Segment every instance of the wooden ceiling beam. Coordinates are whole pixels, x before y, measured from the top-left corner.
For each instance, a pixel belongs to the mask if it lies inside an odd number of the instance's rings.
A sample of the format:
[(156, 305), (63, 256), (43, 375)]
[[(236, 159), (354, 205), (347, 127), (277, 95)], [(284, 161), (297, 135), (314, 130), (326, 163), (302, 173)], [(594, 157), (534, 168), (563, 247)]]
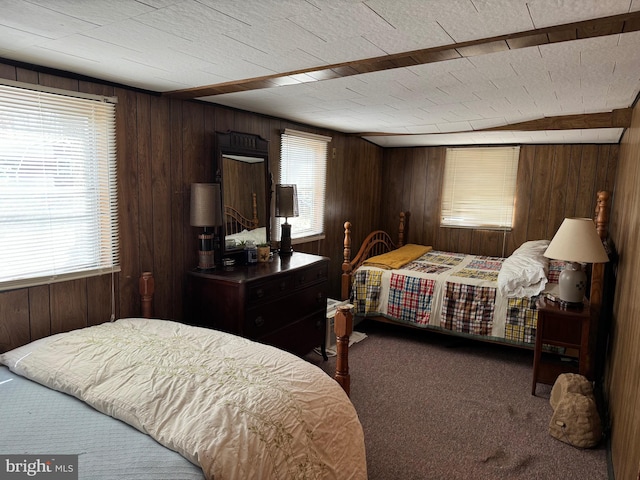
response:
[[(624, 109), (617, 109), (610, 112), (602, 112), (590, 114), (583, 114), (545, 117), (529, 121), (494, 127), (476, 130), (455, 132), (456, 133), (482, 132), (493, 131), (532, 131), (555, 130), (589, 129), (606, 128), (626, 128), (630, 127), (633, 108), (626, 108)], [(355, 136), (406, 136), (429, 135), (434, 132), (422, 133), (372, 132), (360, 132), (351, 134)]]
[(182, 99), (191, 99), (264, 88), (344, 77), (366, 73), (387, 70), (491, 53), (511, 49), (525, 48), (539, 45), (631, 32), (640, 30), (640, 11), (630, 13), (577, 22), (465, 42), (454, 44), (353, 61), (298, 70), (270, 75), (166, 92), (162, 95)]
[(521, 131), (554, 130), (588, 129), (607, 128), (628, 128), (631, 123), (632, 108), (626, 108), (606, 112), (546, 117), (534, 120), (496, 127), (483, 129), (478, 131)]

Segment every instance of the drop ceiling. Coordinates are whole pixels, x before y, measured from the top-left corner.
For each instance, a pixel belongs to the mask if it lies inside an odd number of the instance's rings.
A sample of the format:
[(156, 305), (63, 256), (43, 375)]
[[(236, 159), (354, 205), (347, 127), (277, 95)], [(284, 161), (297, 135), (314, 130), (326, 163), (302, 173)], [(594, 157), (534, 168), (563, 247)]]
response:
[(384, 147), (438, 145), (557, 143), (617, 143), (630, 121), (630, 110), (640, 90), (640, 0), (143, 0), (0, 0), (0, 58), (43, 66), (176, 97), (201, 100), (357, 135)]

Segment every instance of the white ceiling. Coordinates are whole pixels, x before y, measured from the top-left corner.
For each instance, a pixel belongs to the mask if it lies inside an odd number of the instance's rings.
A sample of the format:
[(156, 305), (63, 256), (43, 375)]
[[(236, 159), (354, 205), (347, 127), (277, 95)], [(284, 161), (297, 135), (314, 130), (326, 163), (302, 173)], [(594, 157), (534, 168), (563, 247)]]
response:
[[(0, 57), (50, 67), (157, 92), (167, 92), (277, 74), (482, 39), (640, 10), (640, 0), (205, 0), (0, 0)], [(337, 78), (204, 97), (203, 100), (349, 133), (369, 132), (368, 140), (383, 146), (515, 143), (618, 143), (623, 129), (613, 128), (530, 131), (476, 131), (547, 117), (604, 112), (631, 107), (640, 89), (640, 31), (528, 47)]]

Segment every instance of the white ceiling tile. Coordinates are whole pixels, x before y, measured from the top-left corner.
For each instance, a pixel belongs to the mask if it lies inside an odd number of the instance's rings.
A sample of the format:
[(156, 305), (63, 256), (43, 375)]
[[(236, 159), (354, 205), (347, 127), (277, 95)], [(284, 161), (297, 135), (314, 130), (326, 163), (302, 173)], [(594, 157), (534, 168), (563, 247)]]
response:
[(248, 25), (258, 25), (287, 18), (308, 15), (315, 13), (320, 9), (325, 8), (331, 8), (326, 2), (320, 2), (316, 7), (310, 2), (295, 0), (244, 0), (240, 2), (237, 0), (197, 0), (202, 4), (222, 13), (232, 19), (239, 21)]
[(455, 8), (447, 8), (438, 13), (438, 22), (457, 43), (482, 38), (488, 38), (504, 34), (530, 30), (534, 28), (529, 16), (526, 2), (521, 0), (475, 0), (471, 2), (456, 2)]
[(14, 50), (18, 50), (26, 47), (43, 44), (50, 40), (50, 39), (39, 35), (27, 32), (0, 24), (0, 38), (3, 39), (1, 45), (3, 50), (7, 51)]
[(405, 29), (401, 30), (396, 29), (382, 32), (380, 31), (369, 32), (363, 36), (366, 40), (379, 48), (388, 54), (392, 54), (422, 49), (451, 44), (452, 40), (440, 26), (435, 22), (431, 22), (427, 24), (421, 24), (410, 30)]
[(370, 32), (393, 31), (393, 27), (377, 15), (363, 3), (355, 3), (344, 6), (337, 11), (332, 9), (325, 9), (306, 15), (299, 15), (290, 17), (291, 21), (327, 42), (333, 42), (345, 38), (349, 38), (360, 35), (365, 35)]
[(541, 28), (595, 18), (627, 13), (629, 10), (629, 0), (591, 0), (569, 1), (539, 0), (530, 0), (528, 3), (529, 11), (534, 22), (535, 28)]
[(213, 32), (217, 35), (222, 35), (235, 28), (243, 26), (242, 22), (196, 1), (184, 1), (161, 9), (135, 17), (135, 21), (146, 26), (190, 40), (196, 40)]
[(86, 1), (82, 3), (81, 8), (79, 8), (78, 0), (29, 0), (29, 2), (53, 11), (91, 23), (95, 25), (104, 25), (120, 21), (154, 11), (155, 7), (146, 4), (135, 0), (109, 0), (109, 8), (106, 8), (98, 2), (94, 1)]
[(17, 2), (15, 1), (1, 0), (0, 5), (2, 13), (0, 16), (0, 24), (13, 28), (19, 31), (26, 32), (48, 38), (57, 38), (74, 33), (90, 30), (96, 27), (96, 24), (81, 20), (78, 18), (56, 12), (50, 9), (22, 1)]
[(324, 63), (329, 64), (340, 63), (360, 59), (372, 58), (385, 55), (386, 53), (374, 44), (361, 36), (357, 36), (330, 42), (323, 41), (311, 45), (307, 45), (303, 48), (308, 54), (318, 58), (318, 66)]

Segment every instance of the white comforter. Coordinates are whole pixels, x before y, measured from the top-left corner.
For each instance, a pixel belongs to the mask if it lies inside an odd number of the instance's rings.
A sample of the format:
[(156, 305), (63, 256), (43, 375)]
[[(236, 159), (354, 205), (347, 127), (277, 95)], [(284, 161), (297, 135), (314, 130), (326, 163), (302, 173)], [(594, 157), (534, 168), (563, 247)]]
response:
[(123, 319), (117, 321), (45, 338), (0, 355), (0, 361), (16, 373), (53, 388), (78, 397), (98, 410), (128, 423), (201, 466), (208, 479), (366, 479), (366, 467), (363, 432), (353, 405), (338, 384), (318, 368), (288, 353), (232, 335), (162, 320)]

